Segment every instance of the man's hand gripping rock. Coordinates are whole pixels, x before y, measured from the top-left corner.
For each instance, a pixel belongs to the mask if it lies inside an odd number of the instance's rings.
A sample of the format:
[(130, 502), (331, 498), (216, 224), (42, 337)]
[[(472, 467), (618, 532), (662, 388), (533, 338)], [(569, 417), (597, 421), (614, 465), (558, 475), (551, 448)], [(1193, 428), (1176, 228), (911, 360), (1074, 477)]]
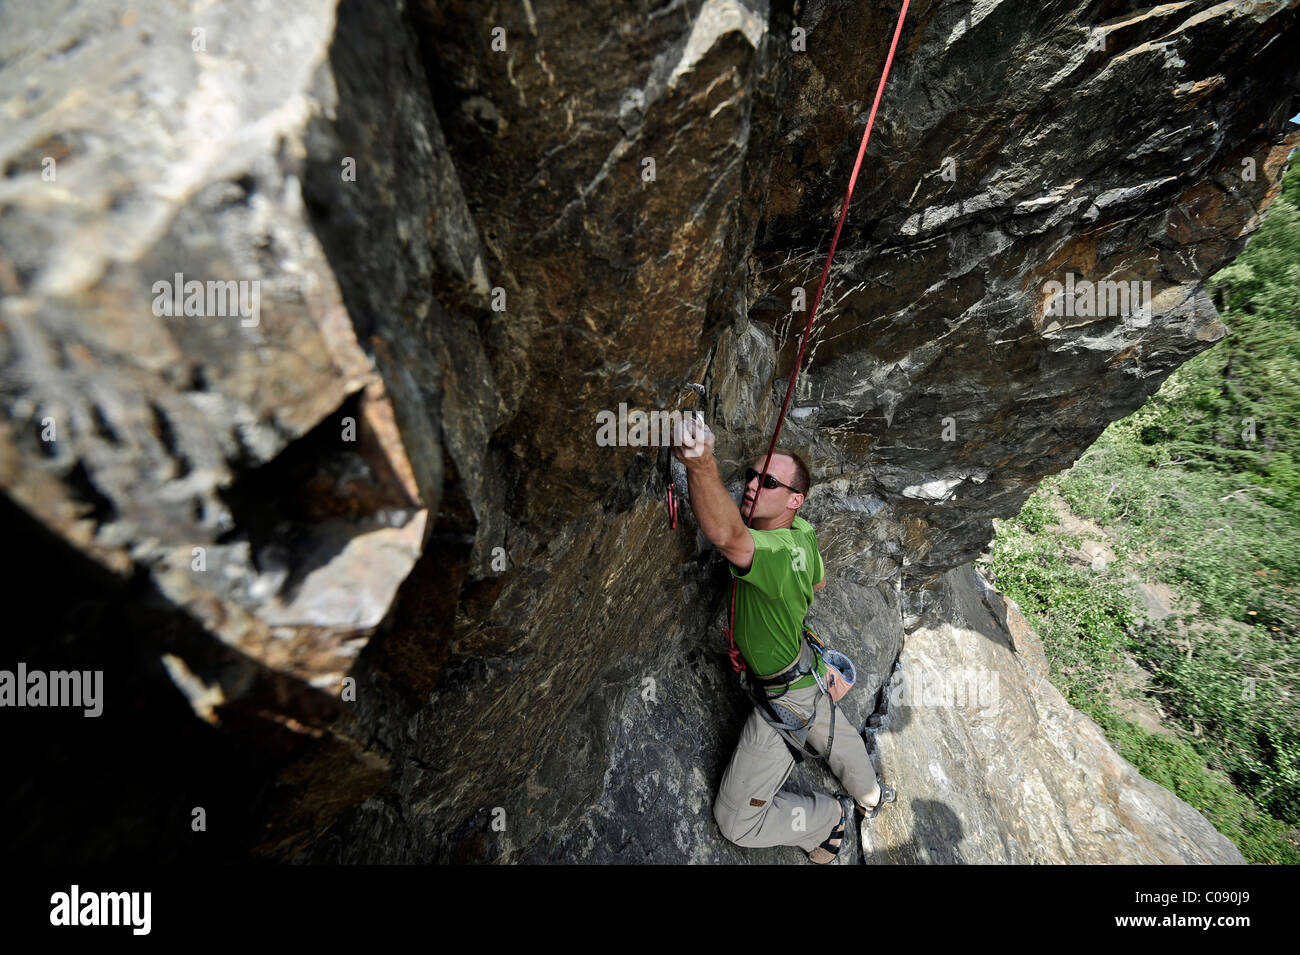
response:
[(711, 464), (713, 459), (716, 436), (703, 421), (702, 415), (697, 411), (684, 414), (680, 422), (674, 422), (672, 429), (672, 452), (675, 458), (689, 468)]

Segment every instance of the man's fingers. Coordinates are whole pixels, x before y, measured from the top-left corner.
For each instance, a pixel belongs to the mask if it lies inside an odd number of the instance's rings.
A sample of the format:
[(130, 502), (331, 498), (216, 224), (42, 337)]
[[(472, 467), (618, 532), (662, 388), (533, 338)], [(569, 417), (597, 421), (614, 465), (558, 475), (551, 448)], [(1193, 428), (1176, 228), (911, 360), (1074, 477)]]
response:
[(679, 422), (674, 422), (672, 430), (674, 453), (678, 455), (680, 460), (699, 457), (715, 445), (715, 436), (705, 423), (701, 412), (697, 411), (684, 412)]
[(679, 422), (674, 422), (672, 430), (675, 444), (680, 444), (690, 447), (695, 445), (702, 437), (702, 432), (708, 430), (698, 412), (692, 412), (683, 415)]

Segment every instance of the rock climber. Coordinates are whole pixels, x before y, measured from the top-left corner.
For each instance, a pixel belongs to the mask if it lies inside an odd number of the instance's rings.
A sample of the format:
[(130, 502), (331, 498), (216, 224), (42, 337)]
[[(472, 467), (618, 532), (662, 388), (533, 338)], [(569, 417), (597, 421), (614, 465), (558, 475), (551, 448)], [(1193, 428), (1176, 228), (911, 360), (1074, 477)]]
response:
[[(703, 533), (729, 562), (731, 574), (740, 582), (736, 593), (735, 640), (755, 684), (806, 724), (806, 740), (816, 753), (825, 755), (830, 768), (863, 814), (872, 819), (882, 804), (896, 800), (895, 791), (877, 777), (860, 733), (832, 731), (831, 712), (836, 705), (824, 689), (826, 665), (804, 636), (803, 620), (816, 592), (825, 586), (824, 566), (813, 527), (797, 513), (812, 485), (806, 462), (791, 450), (775, 449), (762, 488), (758, 482), (764, 460), (760, 456), (747, 471), (743, 509), (753, 507), (750, 527), (721, 480), (714, 455), (715, 435), (700, 418), (685, 417), (672, 452), (686, 468), (691, 508)], [(714, 816), (725, 838), (742, 847), (801, 846), (814, 864), (828, 864), (838, 855), (846, 832), (848, 802), (826, 793), (805, 795), (781, 789), (796, 761), (791, 750), (759, 706), (755, 704), (725, 773), (714, 804)], [(830, 754), (823, 753), (829, 734), (833, 737)], [(840, 728), (851, 725), (841, 714)]]

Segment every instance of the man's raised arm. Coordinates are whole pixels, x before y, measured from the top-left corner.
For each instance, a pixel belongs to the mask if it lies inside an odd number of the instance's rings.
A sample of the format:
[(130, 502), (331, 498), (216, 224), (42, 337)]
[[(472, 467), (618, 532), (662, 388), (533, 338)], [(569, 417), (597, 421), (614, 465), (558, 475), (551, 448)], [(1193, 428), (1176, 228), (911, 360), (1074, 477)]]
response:
[(703, 422), (685, 419), (681, 442), (672, 448), (675, 457), (686, 466), (691, 508), (703, 533), (741, 573), (748, 572), (754, 556), (754, 543), (737, 507), (721, 480), (713, 452), (715, 437)]

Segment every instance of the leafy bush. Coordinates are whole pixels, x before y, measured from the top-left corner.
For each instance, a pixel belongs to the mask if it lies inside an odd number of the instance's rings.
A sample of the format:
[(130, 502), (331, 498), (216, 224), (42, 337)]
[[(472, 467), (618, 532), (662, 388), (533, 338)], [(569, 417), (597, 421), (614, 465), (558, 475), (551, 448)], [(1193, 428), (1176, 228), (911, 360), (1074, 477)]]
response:
[[(1204, 813), (1252, 862), (1300, 863), (1296, 827), (1300, 822), (1300, 443), (1300, 163), (1286, 174), (1284, 188), (1245, 252), (1209, 283), (1231, 335), (1178, 369), (1139, 411), (1111, 425), (1070, 470), (1043, 481), (1014, 521), (997, 521), (989, 568), (999, 589), (1016, 601), (1043, 638), (1053, 681), (1072, 704), (1095, 720), (1126, 760)], [(1121, 672), (1125, 652), (1151, 673), (1152, 688), (1170, 719), (1172, 736), (1149, 733), (1117, 714), (1107, 702), (1107, 688)], [(1076, 544), (1054, 527), (1054, 493), (1076, 514), (1105, 526), (1118, 559), (1103, 573), (1084, 571), (1065, 563), (1064, 549)], [(1172, 585), (1191, 608), (1157, 626), (1140, 626), (1124, 579), (1129, 572)]]

